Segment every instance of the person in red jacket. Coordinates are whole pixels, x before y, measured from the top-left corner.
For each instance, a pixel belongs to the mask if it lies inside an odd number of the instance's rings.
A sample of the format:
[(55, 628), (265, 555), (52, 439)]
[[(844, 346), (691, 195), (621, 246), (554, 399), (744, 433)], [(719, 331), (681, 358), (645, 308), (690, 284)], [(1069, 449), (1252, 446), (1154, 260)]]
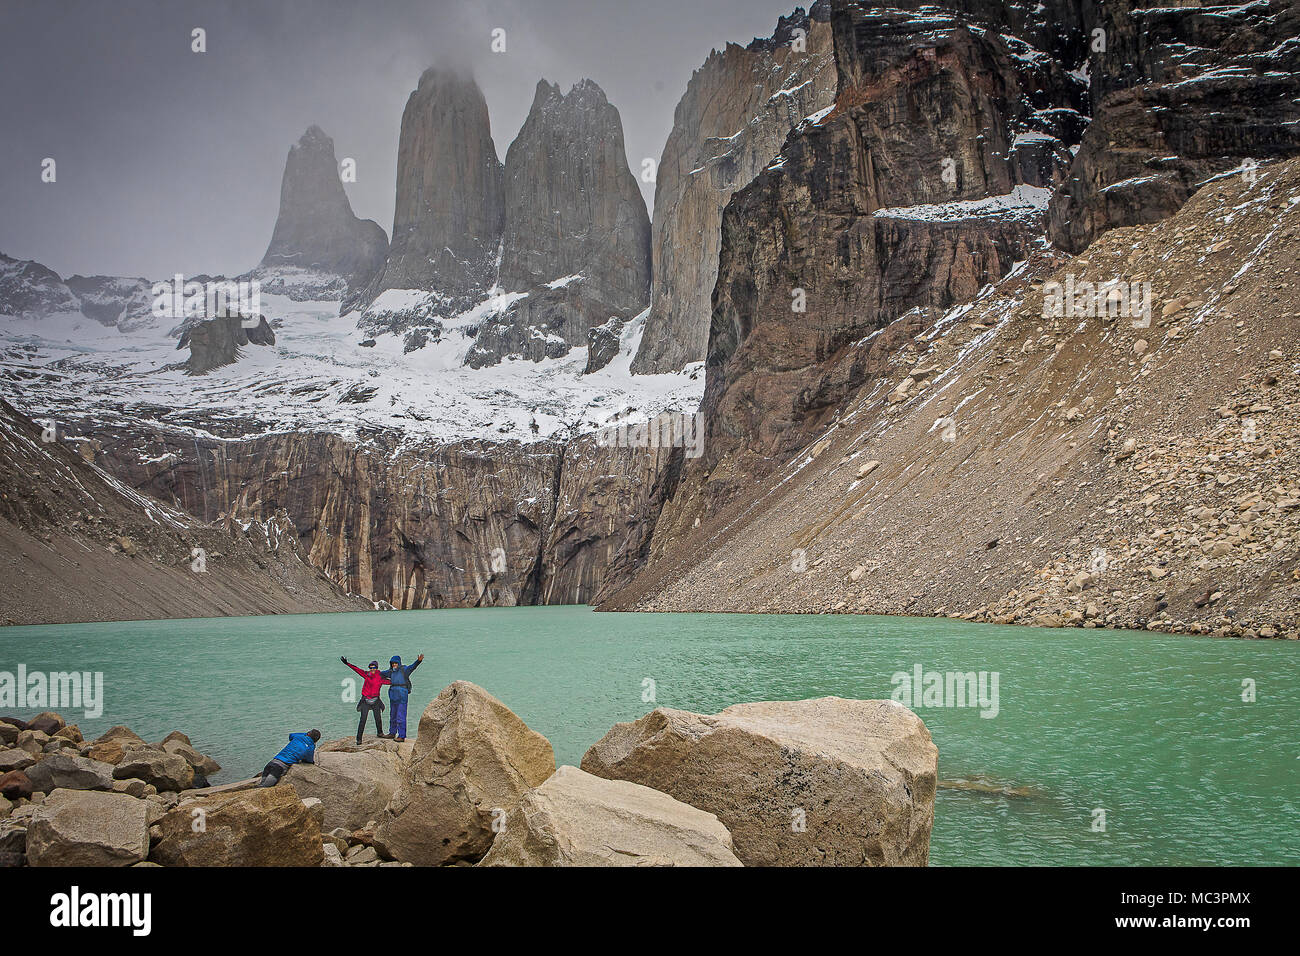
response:
[(378, 661), (370, 661), (367, 672), (351, 664), (344, 655), (340, 660), (364, 679), (358, 709), (360, 716), (355, 742), (360, 746), (368, 714), (373, 713), (377, 736), (383, 737), (381, 719), (380, 715), (383, 709), (380, 693), (381, 687), (392, 683), (378, 670)]

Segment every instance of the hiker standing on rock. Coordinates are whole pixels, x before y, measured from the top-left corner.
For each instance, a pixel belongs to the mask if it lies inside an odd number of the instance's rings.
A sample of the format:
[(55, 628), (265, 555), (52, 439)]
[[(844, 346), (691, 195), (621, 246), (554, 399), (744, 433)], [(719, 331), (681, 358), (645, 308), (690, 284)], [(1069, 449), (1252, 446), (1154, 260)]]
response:
[(289, 735), (289, 742), (266, 766), (262, 772), (262, 777), (258, 785), (260, 787), (272, 787), (277, 785), (284, 774), (295, 763), (314, 763), (314, 751), (316, 743), (320, 737), (320, 732), (314, 729), (306, 733), (293, 733)]
[(355, 741), (360, 746), (368, 714), (373, 713), (377, 736), (383, 737), (381, 714), (384, 706), (380, 697), (381, 686), (392, 683), (378, 668), (378, 661), (371, 661), (366, 672), (352, 664), (344, 656), (340, 658), (343, 663), (363, 678), (361, 697), (357, 706), (360, 717)]
[(406, 740), (406, 715), (408, 698), (411, 687), (410, 675), (423, 660), (425, 656), (421, 653), (413, 663), (403, 667), (400, 656), (394, 655), (390, 660), (390, 668), (381, 674), (390, 682), (389, 699), (391, 705), (389, 737), (399, 742)]

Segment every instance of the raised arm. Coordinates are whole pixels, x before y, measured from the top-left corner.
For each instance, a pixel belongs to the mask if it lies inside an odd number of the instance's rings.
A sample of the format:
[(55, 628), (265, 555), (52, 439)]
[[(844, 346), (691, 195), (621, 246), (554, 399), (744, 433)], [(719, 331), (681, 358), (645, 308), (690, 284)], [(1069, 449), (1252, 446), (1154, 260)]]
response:
[(359, 675), (363, 677), (367, 676), (365, 671), (349, 662), (344, 656), (339, 659), (347, 666)]
[(424, 658), (424, 655), (421, 654), (417, 659), (406, 668), (406, 672), (408, 675), (417, 668)]

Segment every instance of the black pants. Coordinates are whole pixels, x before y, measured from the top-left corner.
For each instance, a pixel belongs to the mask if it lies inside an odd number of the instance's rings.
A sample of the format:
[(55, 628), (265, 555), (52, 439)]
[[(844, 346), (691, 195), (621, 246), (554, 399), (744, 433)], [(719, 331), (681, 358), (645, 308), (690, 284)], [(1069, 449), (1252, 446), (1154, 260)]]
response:
[(356, 738), (358, 745), (361, 741), (368, 715), (373, 713), (377, 736), (383, 736), (381, 720), (382, 703), (380, 699), (376, 698), (371, 702), (363, 698), (359, 704), (360, 718)]
[(274, 759), (267, 764), (262, 773), (262, 778), (259, 783), (259, 787), (272, 787), (278, 785), (281, 778), (288, 769), (288, 765), (278, 760)]

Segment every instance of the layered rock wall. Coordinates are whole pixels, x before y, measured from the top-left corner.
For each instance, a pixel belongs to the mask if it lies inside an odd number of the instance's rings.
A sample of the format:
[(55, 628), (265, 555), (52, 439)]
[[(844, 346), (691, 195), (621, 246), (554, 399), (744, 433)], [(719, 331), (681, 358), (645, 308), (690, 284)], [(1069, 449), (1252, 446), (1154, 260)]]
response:
[(707, 342), (711, 294), (716, 280), (723, 210), (734, 192), (747, 184), (776, 157), (789, 131), (807, 116), (831, 104), (837, 86), (827, 2), (819, 2), (806, 15), (801, 8), (780, 22), (772, 38), (757, 39), (747, 46), (728, 43), (722, 51), (714, 51), (693, 75), (675, 111), (673, 126), (657, 168), (652, 238), (654, 274), (651, 309), (641, 347), (632, 366), (635, 373), (667, 372), (704, 359)]

